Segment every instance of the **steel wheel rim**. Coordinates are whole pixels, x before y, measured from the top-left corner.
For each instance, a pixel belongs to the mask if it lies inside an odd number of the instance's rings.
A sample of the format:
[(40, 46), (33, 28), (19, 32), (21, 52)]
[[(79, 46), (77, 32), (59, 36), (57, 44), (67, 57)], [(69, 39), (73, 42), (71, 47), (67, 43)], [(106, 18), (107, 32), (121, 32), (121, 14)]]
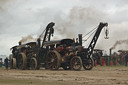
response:
[(90, 57), (90, 59), (88, 59), (87, 64), (82, 65), (84, 66), (86, 70), (88, 70), (92, 69), (93, 65), (93, 61)]
[(73, 70), (80, 70), (82, 66), (82, 63), (79, 57), (74, 57), (71, 61), (71, 66)]
[(92, 62), (89, 58), (88, 62), (90, 63), (86, 66), (87, 69), (88, 67), (88, 69), (92, 67)]

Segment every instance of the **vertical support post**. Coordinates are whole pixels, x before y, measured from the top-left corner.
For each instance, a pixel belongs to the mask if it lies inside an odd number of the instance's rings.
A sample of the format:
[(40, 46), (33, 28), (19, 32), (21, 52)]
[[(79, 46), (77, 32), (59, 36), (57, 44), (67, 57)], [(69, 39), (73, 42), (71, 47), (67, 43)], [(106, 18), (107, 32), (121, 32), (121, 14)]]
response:
[(112, 53), (112, 49), (109, 49), (110, 53), (110, 57)]
[(112, 61), (111, 57), (112, 53), (112, 49), (110, 47), (109, 52), (110, 50), (109, 59), (109, 65), (112, 65), (111, 59)]

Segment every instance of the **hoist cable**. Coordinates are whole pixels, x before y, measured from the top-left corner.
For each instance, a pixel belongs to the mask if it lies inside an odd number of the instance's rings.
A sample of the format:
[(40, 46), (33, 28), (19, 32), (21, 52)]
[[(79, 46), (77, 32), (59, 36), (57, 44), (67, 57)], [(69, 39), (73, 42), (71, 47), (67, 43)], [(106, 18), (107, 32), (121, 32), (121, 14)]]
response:
[(46, 29), (45, 29), (39, 37), (39, 38), (44, 37), (41, 35), (43, 35)]
[(91, 33), (89, 37), (86, 39), (85, 39), (83, 43), (89, 39), (96, 31), (97, 29), (95, 31)]
[(89, 34), (97, 28), (99, 26), (96, 27), (86, 34), (81, 38), (83, 38)]

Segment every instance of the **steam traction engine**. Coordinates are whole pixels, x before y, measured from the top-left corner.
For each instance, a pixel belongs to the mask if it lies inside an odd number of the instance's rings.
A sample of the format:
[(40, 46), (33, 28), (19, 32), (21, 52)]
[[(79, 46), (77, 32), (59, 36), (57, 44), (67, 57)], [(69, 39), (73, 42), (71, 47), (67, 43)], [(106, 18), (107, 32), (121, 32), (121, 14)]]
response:
[(12, 52), (13, 53), (9, 56), (10, 60), (10, 65), (11, 63), (10, 67), (12, 68), (25, 69), (27, 68), (28, 69), (35, 69), (31, 66), (33, 63), (34, 62), (35, 62), (34, 65), (35, 63), (35, 68), (37, 67), (37, 63), (35, 51), (34, 53), (33, 48), (36, 48), (36, 42), (28, 42), (30, 43), (22, 44), (21, 46), (21, 44), (17, 46), (15, 46), (11, 48)]
[[(26, 43), (27, 44), (12, 47), (12, 55), (11, 53), (10, 58), (12, 65), (11, 63), (12, 68), (17, 67), (15, 68), (24, 69), (28, 68), (31, 69), (38, 69), (41, 67), (43, 67), (47, 69), (56, 70), (60, 68), (58, 67), (61, 67), (66, 70), (70, 69), (75, 70), (80, 70), (82, 67), (83, 65), (84, 69), (89, 70), (93, 68), (94, 61), (93, 60), (91, 56), (92, 53), (98, 38), (103, 27), (109, 25), (106, 23), (100, 23), (90, 44), (89, 44), (88, 48), (83, 48), (82, 43), (82, 36), (80, 33), (79, 38), (79, 43), (74, 41), (73, 39), (65, 39), (50, 41), (51, 35), (53, 35), (54, 31), (53, 27), (54, 25), (54, 23), (49, 23), (44, 31), (40, 36), (37, 41), (38, 42), (34, 42)], [(41, 38), (44, 33), (43, 40), (43, 41), (40, 40), (42, 39)], [(41, 43), (42, 42), (42, 46)]]
[(79, 55), (78, 57), (76, 52), (78, 48), (79, 47), (75, 46), (75, 44), (74, 40), (70, 39), (63, 39), (61, 40), (47, 42), (45, 43), (46, 47), (48, 45), (50, 45), (50, 48), (46, 58), (46, 69), (53, 69), (51, 70), (55, 69), (56, 70), (60, 68), (58, 67), (61, 67), (66, 70), (71, 69), (76, 70), (80, 70), (82, 66), (82, 61)]
[(83, 66), (85, 70), (91, 70), (93, 68), (94, 62), (91, 56), (96, 43), (103, 27), (109, 25), (106, 23), (100, 23), (98, 27), (99, 28), (97, 28), (92, 40), (91, 41), (91, 42), (88, 47), (89, 48), (83, 48), (82, 43), (82, 36), (83, 35), (79, 34), (79, 43), (75, 43), (73, 39), (63, 39), (59, 41), (55, 41), (45, 42), (43, 43), (47, 46), (51, 46), (48, 48), (50, 48), (47, 54), (46, 59), (46, 63), (45, 65), (47, 69), (59, 69), (57, 68), (61, 67), (66, 70), (67, 69), (80, 70), (82, 67)]
[[(37, 42), (31, 42), (24, 44), (23, 45), (20, 41), (19, 43), (20, 44), (11, 48), (12, 52), (12, 54), (10, 54), (9, 58), (10, 60), (11, 68), (26, 69), (39, 69), (40, 67), (40, 65), (43, 61), (44, 63), (45, 58), (44, 60), (45, 57), (44, 57), (47, 53), (48, 49), (46, 48), (42, 48), (43, 47), (43, 43), (41, 48), (40, 42), (40, 37), (43, 35), (41, 34), (39, 38), (38, 37)], [(46, 42), (46, 40), (50, 41), (50, 38), (54, 31), (53, 27), (54, 25), (54, 23), (52, 22), (50, 23), (49, 23), (43, 33), (45, 32), (44, 39), (43, 37), (43, 41), (42, 43)]]

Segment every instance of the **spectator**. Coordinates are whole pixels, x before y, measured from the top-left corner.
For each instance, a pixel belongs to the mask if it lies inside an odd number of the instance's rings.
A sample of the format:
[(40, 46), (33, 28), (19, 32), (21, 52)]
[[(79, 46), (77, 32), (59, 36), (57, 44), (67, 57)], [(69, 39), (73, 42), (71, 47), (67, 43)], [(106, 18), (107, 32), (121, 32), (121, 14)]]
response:
[(128, 66), (128, 52), (125, 56), (125, 65)]
[(6, 59), (4, 61), (6, 69), (8, 70), (8, 62), (9, 60), (6, 56)]
[(116, 62), (117, 54), (118, 53), (114, 52), (113, 56), (112, 60), (113, 58), (113, 64), (116, 65)]

